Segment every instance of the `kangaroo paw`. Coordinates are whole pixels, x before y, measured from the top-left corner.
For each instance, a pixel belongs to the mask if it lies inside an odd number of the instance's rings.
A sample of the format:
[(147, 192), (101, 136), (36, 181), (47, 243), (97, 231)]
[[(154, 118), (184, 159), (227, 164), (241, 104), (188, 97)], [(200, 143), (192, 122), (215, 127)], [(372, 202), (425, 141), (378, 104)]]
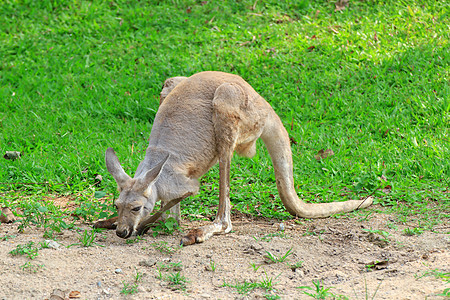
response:
[(118, 217), (113, 217), (113, 218), (105, 220), (98, 221), (95, 223), (94, 223), (93, 227), (96, 228), (112, 229), (112, 230), (116, 229), (117, 225), (117, 221)]
[(231, 225), (226, 226), (225, 229), (221, 222), (214, 222), (214, 223), (199, 228), (193, 229), (186, 235), (182, 238), (180, 244), (184, 246), (191, 245), (197, 243), (201, 243), (207, 240), (213, 236), (213, 235), (227, 233), (231, 230)]
[(197, 228), (192, 230), (187, 234), (188, 235), (183, 236), (180, 242), (180, 245), (185, 246), (191, 245), (196, 243), (200, 243), (204, 241), (204, 232), (202, 228)]

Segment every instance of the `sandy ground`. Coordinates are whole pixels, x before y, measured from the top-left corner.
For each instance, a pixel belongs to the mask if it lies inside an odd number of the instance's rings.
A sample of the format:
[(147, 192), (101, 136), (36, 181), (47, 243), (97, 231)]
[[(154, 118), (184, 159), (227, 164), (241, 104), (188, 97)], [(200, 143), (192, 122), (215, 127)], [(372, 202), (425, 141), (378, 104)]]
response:
[[(372, 299), (376, 292), (374, 299), (446, 299), (437, 295), (450, 287), (449, 283), (436, 276), (421, 276), (437, 269), (439, 273), (450, 272), (449, 234), (427, 232), (413, 236), (405, 236), (401, 225), (396, 230), (387, 228), (390, 216), (386, 214), (375, 214), (368, 220), (342, 217), (317, 220), (300, 220), (301, 224), (290, 221), (283, 223), (285, 231), (279, 231), (279, 221), (256, 220), (243, 216), (234, 216), (232, 233), (214, 237), (204, 243), (181, 248), (177, 247), (182, 233), (155, 237), (147, 235), (137, 243), (128, 244), (110, 231), (99, 234), (95, 242), (105, 247), (95, 246), (91, 247), (67, 246), (79, 242), (79, 234), (73, 230), (66, 230), (56, 238), (61, 247), (57, 249), (48, 248), (39, 250), (38, 256), (32, 260), (24, 256), (13, 256), (8, 253), (19, 245), (32, 241), (37, 245), (44, 240), (42, 228), (27, 228), (23, 234), (17, 234), (17, 224), (0, 224), (0, 238), (10, 234), (16, 236), (0, 242), (0, 299), (67, 299), (71, 296), (80, 299), (266, 299), (277, 295), (282, 299), (313, 299), (303, 292), (315, 292), (296, 288), (302, 286), (313, 286), (312, 280), (321, 280), (324, 287), (335, 295), (342, 295), (352, 299)], [(256, 288), (246, 294), (240, 294), (236, 288), (224, 285), (255, 284), (272, 280), (273, 291)], [(178, 273), (188, 279), (186, 286), (178, 289), (164, 278)], [(285, 262), (266, 264), (264, 256), (268, 251), (279, 258), (292, 249)], [(137, 273), (140, 278), (136, 288), (137, 292), (131, 295), (121, 293), (125, 285), (133, 286)], [(379, 229), (389, 232), (388, 242), (382, 240), (381, 235), (369, 233), (363, 229)], [(154, 243), (175, 249), (173, 253), (166, 253), (157, 249)], [(186, 230), (206, 222), (185, 222), (182, 227)], [(167, 265), (181, 263), (173, 270), (162, 270), (161, 264)], [(301, 261), (302, 266), (293, 270), (289, 266)], [(449, 232), (445, 224), (435, 231)], [(30, 263), (35, 267), (23, 268), (25, 263)], [(90, 228), (88, 224), (80, 224), (80, 228)], [(375, 265), (368, 270), (367, 265)], [(334, 299), (346, 299), (338, 296)]]

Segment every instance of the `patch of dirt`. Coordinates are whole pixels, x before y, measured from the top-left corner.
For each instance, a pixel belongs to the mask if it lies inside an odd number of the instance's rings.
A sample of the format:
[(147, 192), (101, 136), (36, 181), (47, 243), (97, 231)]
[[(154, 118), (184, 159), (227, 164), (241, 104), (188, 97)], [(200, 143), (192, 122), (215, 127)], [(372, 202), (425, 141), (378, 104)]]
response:
[[(116, 236), (114, 231), (108, 231), (98, 235), (96, 242), (104, 247), (96, 246), (90, 247), (68, 246), (79, 242), (79, 233), (67, 230), (57, 237), (60, 249), (40, 249), (37, 257), (31, 260), (25, 256), (13, 256), (8, 253), (19, 245), (32, 241), (37, 245), (44, 240), (42, 230), (38, 228), (27, 228), (23, 234), (17, 234), (17, 224), (0, 224), (0, 238), (10, 234), (17, 236), (0, 242), (0, 299), (49, 299), (62, 292), (63, 296), (57, 299), (69, 299), (69, 295), (86, 299), (265, 299), (266, 295), (278, 295), (282, 299), (312, 299), (303, 293), (313, 291), (296, 288), (302, 286), (313, 287), (312, 280), (321, 280), (325, 288), (333, 287), (328, 291), (336, 295), (344, 295), (351, 299), (371, 299), (376, 292), (375, 299), (445, 299), (437, 295), (450, 286), (446, 282), (433, 276), (421, 276), (437, 268), (441, 272), (450, 272), (449, 238), (448, 234), (427, 232), (414, 236), (405, 236), (400, 225), (397, 230), (388, 229), (389, 215), (376, 213), (370, 220), (359, 221), (355, 218), (332, 218), (317, 220), (302, 220), (300, 225), (291, 220), (282, 224), (286, 231), (280, 231), (279, 221), (257, 220), (235, 215), (232, 233), (213, 237), (205, 243), (181, 248), (170, 254), (164, 253), (152, 246), (154, 242), (177, 249), (182, 234), (178, 232), (173, 235), (153, 237), (149, 234), (137, 243), (129, 244)], [(158, 264), (180, 263), (182, 265), (171, 271), (160, 271), (163, 278), (178, 272), (189, 280), (184, 291), (170, 286), (168, 281), (159, 279)], [(270, 291), (257, 288), (246, 294), (239, 294), (237, 289), (223, 284), (258, 283), (272, 279), (274, 290)], [(141, 275), (140, 282), (136, 285), (137, 293), (130, 295), (121, 294), (125, 284), (133, 285), (137, 273)], [(270, 251), (276, 258), (284, 255), (292, 249), (285, 262), (267, 264), (264, 256)], [(183, 230), (208, 223), (202, 222), (184, 222)], [(373, 231), (379, 229), (389, 233), (388, 240)], [(29, 262), (38, 267), (34, 270), (20, 267)], [(289, 266), (301, 261), (303, 266), (293, 269)], [(91, 228), (85, 224), (81, 228)]]

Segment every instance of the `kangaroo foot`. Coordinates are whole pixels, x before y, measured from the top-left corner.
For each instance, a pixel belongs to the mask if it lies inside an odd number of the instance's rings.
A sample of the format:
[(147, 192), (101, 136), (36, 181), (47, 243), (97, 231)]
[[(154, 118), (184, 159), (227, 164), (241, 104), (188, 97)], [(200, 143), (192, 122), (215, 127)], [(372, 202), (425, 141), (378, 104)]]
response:
[(231, 231), (231, 223), (224, 225), (221, 223), (212, 223), (214, 224), (204, 226), (199, 228), (192, 229), (187, 235), (183, 236), (179, 244), (185, 246), (191, 245), (197, 243), (201, 243), (207, 240), (211, 237), (216, 234), (220, 234), (227, 233)]
[(113, 218), (105, 220), (101, 220), (94, 223), (93, 227), (96, 228), (110, 229), (112, 230), (116, 229), (117, 225), (117, 221), (118, 217), (113, 217)]
[(200, 243), (204, 241), (204, 239), (202, 238), (204, 235), (202, 228), (195, 228), (197, 229), (192, 229), (187, 235), (183, 236), (180, 242), (180, 245), (185, 246), (191, 245), (196, 243)]

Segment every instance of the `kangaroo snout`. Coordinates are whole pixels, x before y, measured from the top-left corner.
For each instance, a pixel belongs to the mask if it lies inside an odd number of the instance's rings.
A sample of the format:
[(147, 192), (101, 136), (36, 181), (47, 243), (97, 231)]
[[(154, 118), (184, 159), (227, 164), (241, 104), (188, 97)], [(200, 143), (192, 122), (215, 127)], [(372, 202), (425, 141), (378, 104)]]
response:
[(131, 218), (134, 216), (128, 216), (128, 220), (123, 214), (124, 210), (120, 211), (119, 210), (119, 218), (116, 230), (116, 235), (121, 238), (126, 239), (130, 237), (134, 234), (135, 230), (135, 224), (139, 223), (139, 220), (136, 220), (136, 218)]
[(127, 239), (128, 238), (132, 235), (132, 231), (130, 231), (127, 229), (117, 229), (116, 231), (116, 235), (121, 238)]

